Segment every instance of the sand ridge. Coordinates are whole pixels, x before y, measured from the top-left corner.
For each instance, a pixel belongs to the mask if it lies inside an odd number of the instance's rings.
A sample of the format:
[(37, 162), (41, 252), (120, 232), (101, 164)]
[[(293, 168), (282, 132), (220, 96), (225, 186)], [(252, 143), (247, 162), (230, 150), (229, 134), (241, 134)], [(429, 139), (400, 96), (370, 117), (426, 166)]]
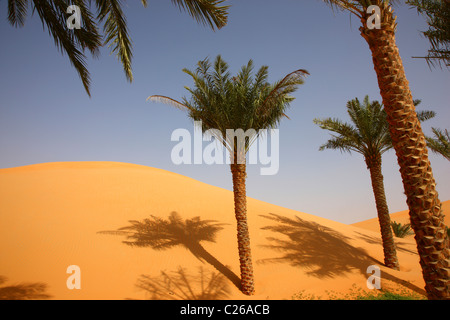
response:
[[(59, 162), (4, 169), (0, 169), (0, 251), (2, 255), (0, 263), (0, 286), (30, 286), (42, 284), (41, 293), (53, 299), (290, 299), (300, 292), (325, 298), (328, 291), (346, 293), (355, 286), (367, 290), (367, 266), (378, 265), (381, 270), (382, 286), (400, 287), (422, 294), (424, 285), (413, 238), (396, 239), (401, 270), (395, 271), (382, 266), (383, 256), (379, 232), (360, 226), (345, 224), (248, 198), (248, 216), (255, 280), (256, 295), (250, 297), (243, 295), (236, 286), (239, 270), (234, 213), (233, 193), (171, 172), (146, 166), (114, 162)], [(152, 237), (173, 241), (166, 248), (134, 247), (123, 244), (127, 236), (101, 233), (132, 225), (131, 221), (142, 221), (148, 218), (156, 227)], [(69, 265), (79, 265), (81, 289), (71, 289), (67, 285)], [(177, 223), (168, 226), (166, 222), (171, 219)]]

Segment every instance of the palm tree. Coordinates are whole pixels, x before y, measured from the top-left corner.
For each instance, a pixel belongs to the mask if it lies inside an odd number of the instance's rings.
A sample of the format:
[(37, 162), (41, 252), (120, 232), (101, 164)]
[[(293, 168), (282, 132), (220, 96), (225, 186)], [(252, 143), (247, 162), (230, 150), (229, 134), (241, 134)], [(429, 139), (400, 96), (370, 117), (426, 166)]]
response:
[[(371, 102), (366, 94), (362, 105), (358, 98), (347, 102), (347, 111), (353, 124), (344, 123), (337, 119), (328, 118), (322, 120), (314, 118), (314, 122), (322, 128), (338, 134), (320, 147), (320, 151), (327, 149), (339, 150), (345, 152), (356, 152), (362, 154), (370, 173), (382, 238), (385, 266), (398, 270), (399, 264), (396, 253), (396, 248), (391, 228), (391, 224), (387, 202), (384, 187), (382, 171), (382, 154), (392, 148), (392, 144), (385, 112), (382, 105), (377, 101)], [(417, 115), (422, 122), (435, 116), (435, 113), (431, 111), (422, 111)], [(421, 100), (414, 100), (415, 105), (421, 104)]]
[(450, 161), (450, 136), (448, 130), (443, 130), (436, 128), (432, 128), (433, 133), (435, 137), (430, 137), (426, 136), (427, 144), (429, 149), (435, 153), (441, 155), (445, 158)]
[[(428, 155), (425, 137), (415, 110), (412, 96), (395, 40), (396, 20), (392, 7), (394, 0), (324, 0), (330, 7), (346, 10), (360, 19), (361, 23), (360, 31), (362, 36), (368, 44), (372, 54), (373, 62), (383, 103), (385, 107), (391, 138), (397, 157), (409, 209), (411, 224), (414, 231), (428, 299), (450, 299), (450, 285), (448, 269), (450, 256), (449, 239), (445, 232), (444, 218), (433, 175)], [(373, 16), (373, 11), (367, 11), (372, 4), (379, 10), (379, 15)], [(370, 22), (373, 18), (380, 19), (380, 28)]]
[[(212, 70), (208, 58), (199, 62), (195, 72), (186, 69), (182, 70), (193, 78), (195, 87), (194, 89), (186, 87), (192, 98), (188, 100), (184, 97), (182, 103), (165, 96), (154, 95), (147, 98), (153, 101), (159, 101), (170, 104), (188, 112), (189, 117), (196, 121), (202, 121), (202, 131), (215, 132), (215, 138), (226, 147), (230, 154), (230, 167), (232, 175), (234, 196), (235, 214), (237, 222), (237, 235), (241, 277), (241, 289), (244, 294), (250, 295), (254, 293), (254, 282), (249, 233), (247, 221), (246, 190), (246, 169), (245, 156), (250, 146), (251, 142), (255, 140), (263, 129), (274, 128), (285, 114), (285, 110), (294, 99), (291, 95), (303, 81), (303, 77), (308, 73), (304, 70), (296, 70), (273, 84), (267, 83), (268, 73), (268, 66), (262, 66), (253, 77), (253, 63), (251, 59), (247, 65), (242, 67), (237, 76), (231, 77), (228, 71), (228, 65), (219, 55), (215, 60)], [(240, 129), (251, 134), (242, 142), (228, 136), (227, 129), (236, 130)]]
[[(62, 53), (66, 53), (79, 75), (87, 93), (90, 97), (90, 75), (86, 66), (86, 58), (84, 53), (86, 49), (95, 57), (99, 55), (99, 48), (104, 45), (109, 45), (111, 53), (115, 53), (122, 64), (128, 81), (132, 82), (133, 78), (131, 66), (132, 52), (132, 46), (125, 16), (122, 10), (122, 0), (116, 0), (52, 0), (8, 0), (8, 21), (15, 27), (20, 27), (24, 25), (30, 2), (33, 11), (37, 13), (43, 25), (46, 25), (49, 32), (53, 37), (55, 44)], [(227, 11), (229, 7), (220, 5), (226, 0), (172, 0), (172, 3), (193, 17), (196, 21), (213, 29), (225, 26), (227, 22)], [(82, 28), (70, 30), (67, 27), (67, 20), (69, 16), (67, 12), (69, 5), (79, 6), (82, 23)], [(99, 30), (99, 24), (103, 24), (105, 39), (104, 44)], [(90, 7), (92, 1), (98, 11), (95, 16)], [(142, 6), (147, 7), (147, 0), (141, 0)]]

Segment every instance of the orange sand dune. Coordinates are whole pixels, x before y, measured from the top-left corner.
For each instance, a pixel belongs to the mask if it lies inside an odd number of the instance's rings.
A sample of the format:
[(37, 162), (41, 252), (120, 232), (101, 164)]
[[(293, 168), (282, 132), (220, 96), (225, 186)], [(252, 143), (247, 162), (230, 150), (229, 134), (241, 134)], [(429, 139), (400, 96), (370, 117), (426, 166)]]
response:
[[(244, 296), (235, 285), (239, 270), (233, 197), (232, 192), (166, 171), (144, 166), (111, 162), (68, 162), (64, 163), (50, 163), (0, 170), (0, 297), (12, 298), (16, 288), (30, 298), (77, 299), (285, 299), (313, 296), (326, 298), (328, 292), (345, 294), (354, 287), (367, 290), (367, 266), (378, 265), (381, 269), (382, 288), (404, 288), (423, 294), (424, 285), (413, 238), (398, 240), (401, 271), (394, 271), (382, 266), (383, 255), (378, 232), (344, 224), (248, 198), (248, 214), (254, 269), (256, 294), (251, 297)], [(159, 250), (149, 247), (132, 247), (122, 243), (124, 236), (98, 233), (107, 230), (113, 230), (130, 225), (129, 220), (142, 220), (151, 216), (166, 219), (175, 211), (185, 224), (168, 235), (161, 227), (152, 229), (157, 237), (177, 237), (181, 244)], [(215, 242), (198, 242), (205, 234), (194, 234), (206, 219), (205, 225), (214, 225), (213, 220), (221, 224), (222, 230), (214, 230)], [(79, 266), (81, 289), (69, 289), (67, 268), (72, 265)]]
[[(379, 223), (377, 218), (367, 220), (363, 221), (352, 224), (354, 226), (362, 228), (373, 231), (379, 231), (380, 229)], [(409, 210), (402, 211), (390, 214), (391, 221), (395, 221), (395, 222), (403, 224), (410, 224)], [(447, 226), (450, 226), (450, 200), (442, 202), (442, 209), (445, 215), (444, 221)]]

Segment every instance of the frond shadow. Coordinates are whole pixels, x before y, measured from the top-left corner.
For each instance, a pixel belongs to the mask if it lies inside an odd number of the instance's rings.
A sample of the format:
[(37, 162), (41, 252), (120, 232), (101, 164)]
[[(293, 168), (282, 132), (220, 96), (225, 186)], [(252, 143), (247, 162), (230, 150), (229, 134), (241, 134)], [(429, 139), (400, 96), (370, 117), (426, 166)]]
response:
[(202, 220), (198, 217), (183, 220), (177, 212), (173, 212), (169, 215), (168, 220), (153, 216), (151, 218), (140, 221), (133, 220), (129, 221), (131, 225), (120, 228), (114, 231), (102, 231), (98, 233), (127, 236), (123, 243), (130, 246), (143, 247), (150, 247), (155, 250), (166, 250), (176, 246), (183, 246), (193, 254), (198, 259), (203, 263), (207, 262), (227, 278), (238, 288), (240, 288), (240, 278), (228, 267), (224, 265), (208, 252), (204, 248), (200, 243), (201, 241), (215, 242), (217, 232), (223, 229), (223, 223), (218, 223), (214, 220)]
[(332, 229), (311, 221), (306, 221), (296, 216), (294, 219), (271, 213), (268, 215), (260, 215), (278, 224), (264, 227), (261, 229), (271, 231), (283, 237), (266, 237), (272, 244), (263, 246), (283, 253), (279, 257), (261, 260), (262, 263), (273, 262), (287, 262), (294, 266), (302, 267), (308, 269), (307, 274), (321, 278), (332, 277), (345, 273), (357, 271), (364, 274), (370, 264), (381, 263), (371, 257), (361, 248), (356, 248), (348, 243), (349, 238)]
[[(355, 232), (360, 236), (358, 237), (362, 239), (368, 243), (373, 244), (382, 245), (382, 242), (381, 237), (373, 237), (359, 232)], [(396, 250), (413, 254), (418, 255), (417, 251), (411, 250), (407, 248), (406, 247), (407, 243), (403, 241), (402, 242), (399, 238), (395, 238), (395, 240)]]
[[(45, 283), (38, 283), (23, 283), (14, 285), (4, 286), (0, 287), (0, 300), (44, 300), (53, 297), (47, 293), (46, 294), (47, 286)], [(3, 276), (0, 276), (0, 285), (4, 284), (7, 280), (7, 278)]]
[(198, 274), (189, 274), (186, 269), (179, 266), (177, 271), (168, 272), (162, 271), (160, 276), (152, 277), (148, 275), (141, 275), (136, 285), (140, 289), (146, 291), (149, 299), (154, 300), (213, 300), (226, 299), (229, 293), (228, 283), (225, 277), (220, 272), (206, 272), (202, 266), (198, 267)]
[[(367, 267), (374, 264), (379, 265), (385, 265), (371, 256), (362, 248), (356, 248), (349, 243), (349, 238), (335, 230), (311, 221), (306, 221), (296, 216), (294, 219), (271, 213), (261, 216), (277, 223), (273, 225), (264, 227), (261, 229), (271, 231), (277, 234), (277, 237), (266, 237), (272, 244), (263, 246), (283, 253), (281, 256), (268, 259), (258, 260), (262, 263), (267, 263), (286, 262), (294, 266), (308, 269), (307, 274), (313, 276), (321, 278), (332, 278), (347, 273), (355, 271), (367, 276)], [(396, 272), (391, 270), (388, 272), (383, 271), (381, 277), (408, 288), (422, 295), (425, 295), (425, 290), (395, 276), (389, 272)], [(375, 239), (365, 239), (371, 241)], [(286, 237), (288, 240), (282, 239)]]

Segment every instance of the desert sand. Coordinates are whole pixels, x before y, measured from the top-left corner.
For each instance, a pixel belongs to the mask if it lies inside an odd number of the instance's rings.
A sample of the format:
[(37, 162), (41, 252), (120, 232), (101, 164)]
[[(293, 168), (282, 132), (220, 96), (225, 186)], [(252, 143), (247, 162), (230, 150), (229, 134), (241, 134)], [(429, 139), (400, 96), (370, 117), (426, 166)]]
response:
[[(234, 212), (233, 193), (168, 171), (139, 165), (113, 162), (61, 162), (39, 164), (0, 170), (0, 283), (4, 299), (20, 291), (23, 298), (80, 299), (255, 299), (329, 298), (330, 293), (343, 295), (357, 288), (367, 290), (368, 266), (377, 265), (381, 270), (381, 288), (394, 288), (424, 294), (424, 285), (415, 244), (413, 237), (396, 239), (401, 270), (395, 271), (384, 267), (381, 242), (376, 219), (352, 225), (344, 224), (248, 198), (248, 221), (250, 230), (256, 294), (250, 297), (243, 295), (236, 286), (239, 267)], [(134, 247), (124, 244), (125, 236), (101, 233), (132, 225), (129, 220), (141, 221), (152, 216), (166, 220), (172, 215), (178, 216), (183, 223), (174, 236), (178, 239), (190, 239), (161, 250), (150, 247)], [(191, 232), (203, 222), (207, 225), (221, 225), (214, 232), (215, 242), (200, 241), (202, 235), (190, 236)], [(79, 266), (79, 288), (69, 289), (66, 281), (73, 275), (66, 269), (72, 265)], [(407, 212), (392, 214), (396, 221), (407, 216)], [(444, 204), (445, 211), (449, 211), (449, 201)], [(161, 237), (166, 237), (165, 231), (161, 229)]]

